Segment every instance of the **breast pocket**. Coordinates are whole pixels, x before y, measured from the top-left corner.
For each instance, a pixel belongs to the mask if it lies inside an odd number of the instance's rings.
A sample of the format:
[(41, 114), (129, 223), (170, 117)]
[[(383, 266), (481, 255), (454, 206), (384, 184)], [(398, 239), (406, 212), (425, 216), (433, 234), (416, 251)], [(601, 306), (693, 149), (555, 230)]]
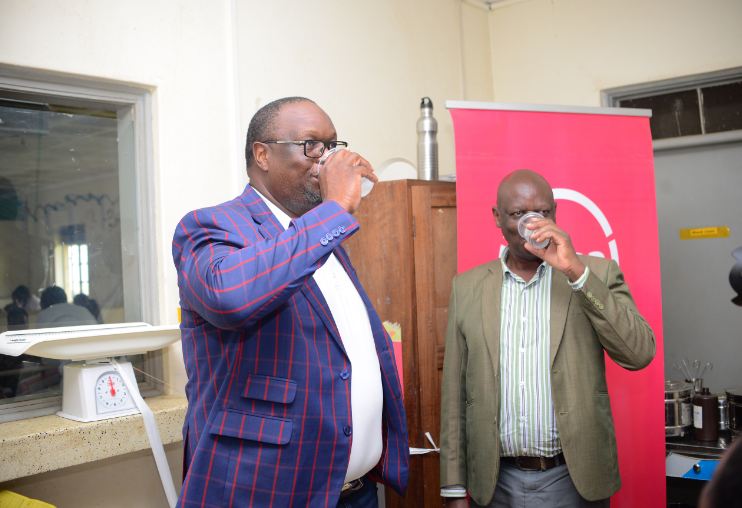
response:
[(270, 444), (283, 445), (287, 444), (290, 440), (293, 428), (293, 423), (291, 419), (273, 415), (286, 412), (281, 409), (293, 402), (296, 396), (296, 382), (290, 379), (254, 374), (250, 374), (247, 378), (241, 396), (242, 401), (231, 405), (216, 415), (209, 428), (211, 434), (236, 438)]
[(247, 377), (242, 396), (246, 398), (278, 403), (288, 404), (294, 401), (296, 394), (296, 381), (289, 379), (255, 374), (251, 374)]

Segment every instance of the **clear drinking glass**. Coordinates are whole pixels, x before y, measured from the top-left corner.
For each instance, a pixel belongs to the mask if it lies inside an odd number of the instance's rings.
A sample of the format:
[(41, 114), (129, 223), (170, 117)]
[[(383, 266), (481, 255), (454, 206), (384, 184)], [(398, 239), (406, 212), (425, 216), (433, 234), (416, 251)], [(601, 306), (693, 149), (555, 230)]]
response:
[(533, 230), (528, 229), (526, 226), (529, 222), (539, 219), (544, 219), (543, 215), (537, 212), (529, 212), (520, 217), (517, 224), (518, 231), (521, 237), (531, 244), (533, 246), (540, 249), (546, 248), (549, 244), (549, 238), (540, 242), (537, 242), (532, 239)]
[[(361, 186), (361, 198), (366, 197), (371, 191), (375, 183), (365, 177), (362, 177)], [(318, 165), (323, 166), (328, 159), (335, 153), (347, 148), (339, 146), (325, 151), (318, 161)]]

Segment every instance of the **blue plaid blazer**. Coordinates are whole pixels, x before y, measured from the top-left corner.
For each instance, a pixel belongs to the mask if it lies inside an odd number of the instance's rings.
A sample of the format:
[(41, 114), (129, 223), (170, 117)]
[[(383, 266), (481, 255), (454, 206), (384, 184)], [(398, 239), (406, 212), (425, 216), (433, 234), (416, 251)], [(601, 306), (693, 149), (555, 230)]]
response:
[(184, 476), (178, 507), (248, 506), (253, 507), (336, 507), (347, 469), (353, 435), (350, 405), (352, 370), (329, 308), (312, 276), (333, 251), (346, 269), (367, 307), (381, 369), (383, 389), (383, 456), (371, 475), (402, 493), (407, 483), (409, 449), (404, 408), (391, 342), (340, 244), (360, 227), (353, 217), (335, 202), (324, 202), (298, 219), (285, 231), (257, 193), (248, 185), (242, 195), (228, 202), (189, 213), (178, 223), (173, 240), (173, 258), (178, 274), (182, 320), (182, 348), (188, 379), (186, 390), (188, 405), (184, 426)]

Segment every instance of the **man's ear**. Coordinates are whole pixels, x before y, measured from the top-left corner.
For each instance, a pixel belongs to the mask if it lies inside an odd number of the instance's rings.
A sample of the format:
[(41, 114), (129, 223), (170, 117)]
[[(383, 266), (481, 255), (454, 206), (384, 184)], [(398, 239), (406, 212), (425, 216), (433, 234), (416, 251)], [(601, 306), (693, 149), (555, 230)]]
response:
[(270, 156), (268, 148), (266, 144), (255, 141), (252, 147), (253, 153), (253, 157), (257, 166), (263, 171), (268, 171), (268, 161)]
[(499, 211), (496, 206), (492, 206), (492, 212), (496, 222), (496, 225), (500, 228), (502, 228), (501, 220), (501, 216)]

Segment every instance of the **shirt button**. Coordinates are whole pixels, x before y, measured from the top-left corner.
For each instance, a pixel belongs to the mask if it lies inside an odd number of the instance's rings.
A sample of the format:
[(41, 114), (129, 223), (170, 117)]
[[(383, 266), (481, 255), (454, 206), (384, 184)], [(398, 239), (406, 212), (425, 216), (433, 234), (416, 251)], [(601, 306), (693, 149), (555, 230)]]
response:
[(352, 432), (352, 427), (350, 426), (345, 426), (343, 429), (344, 434), (347, 436), (351, 436)]
[(340, 378), (343, 380), (347, 380), (350, 376), (350, 374), (348, 370), (344, 370), (340, 372)]
[(522, 422), (526, 422), (526, 417), (520, 417), (520, 421)]

